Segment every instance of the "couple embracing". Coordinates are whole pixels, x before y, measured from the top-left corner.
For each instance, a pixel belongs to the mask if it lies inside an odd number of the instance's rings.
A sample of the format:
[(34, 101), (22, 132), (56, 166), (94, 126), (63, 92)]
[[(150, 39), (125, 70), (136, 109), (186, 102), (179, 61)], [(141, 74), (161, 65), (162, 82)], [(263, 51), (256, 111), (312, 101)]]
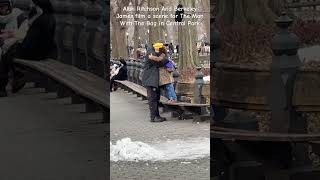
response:
[(166, 118), (160, 116), (159, 111), (160, 92), (160, 88), (164, 88), (166, 92), (166, 96), (170, 102), (177, 102), (177, 97), (174, 89), (173, 82), (173, 78), (172, 73), (175, 69), (174, 62), (170, 59), (163, 43), (155, 43), (151, 49), (147, 52), (142, 80), (143, 85), (146, 87), (147, 91), (148, 101), (150, 113), (151, 122), (161, 122), (166, 121)]

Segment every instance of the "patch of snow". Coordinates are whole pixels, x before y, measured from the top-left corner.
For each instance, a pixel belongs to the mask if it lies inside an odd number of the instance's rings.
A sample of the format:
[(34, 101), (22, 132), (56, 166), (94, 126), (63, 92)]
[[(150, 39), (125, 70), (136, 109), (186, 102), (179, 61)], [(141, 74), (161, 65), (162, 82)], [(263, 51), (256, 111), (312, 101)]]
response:
[(301, 61), (303, 61), (307, 62), (311, 60), (314, 60), (319, 61), (320, 59), (320, 47), (319, 45), (315, 45), (317, 46), (314, 46), (298, 49), (298, 55)]
[(181, 162), (181, 164), (191, 164), (191, 162)]
[(207, 157), (210, 155), (210, 138), (195, 138), (184, 140), (177, 139), (175, 140), (168, 140), (164, 142), (160, 142), (155, 144), (149, 144), (138, 141), (133, 141), (129, 138), (126, 138), (119, 140), (114, 144), (110, 143), (110, 160), (115, 162), (120, 161), (167, 161), (180, 159), (191, 160)]
[(163, 154), (149, 145), (145, 143), (136, 141), (131, 141), (131, 139), (129, 138), (123, 138), (125, 139), (118, 140), (114, 146), (110, 141), (110, 160), (113, 161), (137, 161), (141, 160), (143, 161), (159, 159), (159, 158), (163, 157)]
[(210, 76), (204, 76), (203, 79), (205, 81), (209, 81), (210, 83)]

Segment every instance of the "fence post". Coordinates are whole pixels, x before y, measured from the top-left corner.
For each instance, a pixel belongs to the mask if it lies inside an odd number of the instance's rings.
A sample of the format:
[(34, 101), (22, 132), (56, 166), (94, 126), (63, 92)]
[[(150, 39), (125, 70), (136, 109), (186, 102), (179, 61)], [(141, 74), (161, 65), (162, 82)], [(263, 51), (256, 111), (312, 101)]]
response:
[(128, 62), (128, 81), (132, 82), (132, 78), (133, 68), (133, 63), (131, 59), (129, 59)]
[(126, 59), (125, 62), (126, 60), (127, 68), (127, 75), (128, 79), (126, 80), (129, 80), (130, 76), (130, 67), (131, 69), (130, 65), (131, 67), (130, 60), (131, 59)]
[(302, 128), (300, 123), (300, 128), (294, 126), (297, 126), (296, 114), (293, 108), (292, 101), (295, 80), (298, 69), (301, 64), (299, 57), (297, 55), (297, 51), (299, 47), (299, 38), (295, 34), (288, 32), (288, 27), (292, 24), (293, 20), (288, 17), (285, 13), (281, 13), (283, 14), (275, 21), (276, 25), (280, 28), (280, 32), (275, 35), (271, 42), (273, 53), (274, 54), (271, 66), (271, 95), (270, 93), (271, 121), (270, 130), (273, 132), (289, 132), (295, 131)]
[(134, 83), (138, 84), (138, 80), (139, 68), (139, 63), (137, 59), (136, 58), (135, 65), (135, 70), (134, 79)]
[[(308, 133), (307, 126), (307, 119), (304, 119), (298, 115), (293, 106), (293, 101), (295, 83), (299, 68), (302, 64), (297, 54), (300, 43), (299, 38), (293, 33), (289, 32), (288, 28), (292, 24), (293, 20), (285, 13), (282, 14), (275, 22), (280, 29), (279, 33), (276, 34), (272, 40), (271, 46), (274, 54), (271, 66), (271, 93), (269, 99), (271, 111), (270, 131), (280, 133), (293, 133), (306, 134)], [(310, 146), (306, 143), (296, 143), (292, 148), (292, 157), (295, 157), (295, 161), (305, 165), (311, 165), (312, 163), (309, 157)], [(311, 146), (317, 149), (318, 145)]]
[(196, 70), (197, 70), (195, 76), (195, 81), (194, 98), (194, 103), (201, 104), (205, 103), (204, 102), (204, 99), (202, 94), (202, 90), (204, 82), (203, 78), (204, 76), (203, 72), (201, 71), (202, 69), (202, 67), (197, 67)]
[(68, 0), (63, 2), (64, 6), (64, 15), (63, 20), (65, 21), (65, 25), (62, 31), (62, 62), (66, 64), (73, 65), (72, 54), (72, 45), (73, 41), (72, 36), (73, 36), (72, 19), (72, 10), (71, 12), (72, 7), (72, 3)]
[(57, 45), (57, 59), (62, 62), (63, 62), (63, 32), (66, 25), (65, 17), (67, 13), (67, 5), (64, 0), (56, 0), (54, 4), (54, 8), (56, 20), (56, 25), (55, 38)]
[(142, 80), (141, 82), (142, 78), (141, 80), (142, 75), (143, 67), (141, 60), (142, 59), (139, 59), (138, 66), (139, 66), (139, 70), (138, 77), (137, 76), (138, 81), (137, 81), (139, 85), (142, 85)]
[(212, 48), (212, 59), (211, 57), (210, 62), (213, 66), (214, 63), (222, 61), (221, 60), (221, 35), (218, 29), (218, 27), (216, 21), (216, 17), (214, 17), (212, 18), (213, 24), (213, 33), (211, 37), (211, 41), (213, 45)]
[(180, 75), (178, 71), (176, 70), (175, 70), (172, 75), (173, 75), (174, 83), (174, 89), (176, 89), (177, 84), (179, 80)]
[(95, 74), (99, 76), (103, 76), (104, 72), (104, 65), (103, 61), (100, 56), (104, 59), (104, 55), (100, 55), (100, 48), (104, 49), (106, 47), (102, 47), (100, 46), (104, 46), (103, 37), (102, 19), (102, 15), (103, 9), (96, 0), (94, 1), (89, 1), (88, 3), (88, 7), (85, 12), (87, 19), (86, 31), (88, 39), (87, 40), (86, 54), (87, 58), (88, 71)]
[(136, 84), (139, 84), (139, 80), (140, 70), (140, 62), (138, 58), (137, 61), (137, 66), (136, 79)]
[[(211, 63), (210, 70), (210, 76), (213, 77), (214, 69), (213, 71), (214, 63), (221, 62), (221, 43), (222, 45), (221, 35), (218, 28), (216, 15), (215, 17), (211, 18), (210, 20), (214, 30), (212, 36), (211, 35), (212, 48), (212, 55), (210, 59), (210, 65)], [(216, 102), (210, 102), (211, 110), (212, 114), (213, 113), (212, 117), (213, 117), (215, 122), (221, 121), (226, 117), (227, 113), (227, 109), (226, 109), (222, 107), (217, 107), (214, 103)], [(217, 2), (216, 6), (218, 6), (219, 2)], [(218, 11), (214, 12), (217, 13), (217, 12)]]
[(134, 82), (134, 76), (136, 72), (136, 62), (133, 58), (132, 60), (132, 73), (131, 82)]
[(86, 21), (85, 15), (84, 13), (85, 5), (82, 0), (72, 0), (72, 21), (73, 33), (73, 37), (72, 44), (73, 42), (72, 51), (72, 57), (73, 65), (78, 68), (84, 70), (85, 68), (85, 61), (83, 61), (83, 58), (81, 58), (78, 51), (79, 49), (77, 48), (79, 43), (80, 35), (81, 30), (85, 28), (84, 25)]

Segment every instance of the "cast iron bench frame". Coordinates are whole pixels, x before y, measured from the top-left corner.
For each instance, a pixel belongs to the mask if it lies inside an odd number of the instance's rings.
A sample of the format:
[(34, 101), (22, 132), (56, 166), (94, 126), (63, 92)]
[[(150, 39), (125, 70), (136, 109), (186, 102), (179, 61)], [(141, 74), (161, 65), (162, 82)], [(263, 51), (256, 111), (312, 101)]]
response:
[[(180, 119), (185, 119), (184, 114), (186, 112), (192, 113), (192, 118), (193, 116), (194, 121), (202, 121), (207, 118), (208, 120), (209, 118), (207, 117), (209, 116), (204, 113), (208, 111), (205, 109), (210, 107), (210, 104), (200, 104), (188, 103), (180, 102), (174, 103), (168, 102), (167, 98), (163, 96), (160, 97), (160, 102), (164, 107), (166, 109), (173, 112), (176, 112), (177, 114), (176, 116)], [(138, 97), (142, 97), (143, 100), (147, 100), (147, 92), (146, 88), (142, 86), (132, 82), (125, 80), (124, 81), (116, 80), (116, 83), (123, 89), (127, 91), (132, 93), (137, 94)]]
[[(92, 111), (97, 111), (101, 110), (103, 113), (103, 120), (106, 124), (108, 118), (109, 120), (110, 98), (107, 92), (108, 87), (107, 81), (91, 73), (77, 68), (73, 66), (62, 63), (52, 59), (48, 59), (39, 61), (34, 61), (19, 59), (15, 59), (14, 62), (17, 65), (26, 68), (32, 72), (36, 72), (46, 76), (47, 78), (47, 82), (44, 87), (49, 89), (56, 83), (70, 91), (69, 94), (70, 96), (75, 95), (81, 97), (87, 106), (92, 106), (96, 107), (97, 109)], [(87, 107), (87, 112), (90, 112)]]

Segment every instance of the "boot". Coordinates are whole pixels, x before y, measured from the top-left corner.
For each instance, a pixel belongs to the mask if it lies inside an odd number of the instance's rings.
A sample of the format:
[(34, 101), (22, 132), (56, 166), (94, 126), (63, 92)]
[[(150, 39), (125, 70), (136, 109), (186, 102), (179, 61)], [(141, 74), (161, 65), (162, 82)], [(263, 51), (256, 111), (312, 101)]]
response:
[(160, 117), (161, 120), (162, 118), (162, 121), (166, 121), (168, 120), (164, 117)]
[(24, 75), (22, 72), (18, 72), (16, 73), (15, 74), (11, 85), (12, 87), (12, 93), (16, 93), (20, 90), (25, 86), (26, 82)]
[(8, 78), (0, 78), (0, 97), (7, 97), (8, 95), (6, 90), (6, 86), (8, 82)]
[(152, 118), (151, 121), (152, 122), (163, 122), (162, 118), (160, 117), (154, 117), (156, 118)]
[(7, 93), (6, 89), (4, 88), (5, 89), (1, 88), (0, 93), (0, 97), (7, 97), (8, 96)]

